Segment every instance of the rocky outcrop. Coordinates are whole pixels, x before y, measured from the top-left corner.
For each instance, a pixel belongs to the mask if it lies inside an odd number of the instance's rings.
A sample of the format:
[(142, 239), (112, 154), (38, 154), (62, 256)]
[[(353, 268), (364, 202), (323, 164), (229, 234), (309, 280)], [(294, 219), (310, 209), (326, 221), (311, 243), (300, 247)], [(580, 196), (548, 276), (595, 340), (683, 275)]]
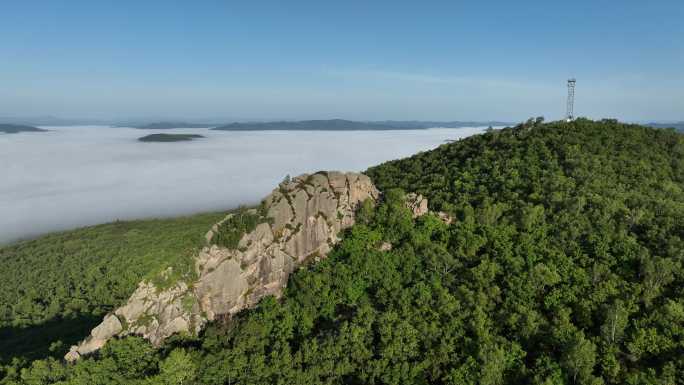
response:
[[(191, 283), (180, 281), (169, 288), (162, 289), (149, 282), (142, 282), (125, 305), (108, 314), (83, 342), (72, 348), (65, 358), (70, 361), (97, 350), (114, 336), (141, 335), (157, 346), (166, 338), (177, 333), (196, 333), (209, 321), (222, 317), (230, 317), (241, 310), (254, 305), (266, 295), (281, 296), (290, 274), (299, 266), (309, 261), (325, 257), (333, 245), (339, 240), (338, 235), (341, 230), (354, 224), (356, 206), (367, 199), (375, 200), (380, 196), (378, 191), (367, 176), (357, 173), (321, 172), (310, 175), (305, 174), (281, 184), (262, 202), (266, 220), (244, 235), (234, 250), (211, 244), (214, 238), (227, 218), (215, 225), (206, 235), (207, 244), (196, 257), (195, 266), (197, 279)], [(428, 204), (423, 199), (418, 205), (419, 211)]]
[[(140, 335), (157, 347), (169, 336), (179, 333), (197, 334), (206, 323), (220, 317), (228, 318), (242, 310), (257, 304), (260, 299), (268, 295), (281, 296), (290, 274), (300, 265), (325, 257), (333, 245), (338, 242), (340, 231), (354, 224), (356, 207), (366, 199), (377, 200), (380, 194), (367, 176), (356, 173), (321, 172), (310, 175), (305, 174), (282, 183), (263, 200), (261, 210), (251, 209), (245, 212), (263, 219), (252, 230), (242, 235), (235, 248), (220, 247), (215, 241), (223, 226), (230, 226), (231, 214), (213, 226), (205, 236), (206, 244), (196, 256), (194, 269), (197, 278), (189, 282), (179, 280), (169, 287), (161, 288), (148, 281), (141, 282), (126, 304), (106, 316), (84, 341), (72, 347), (65, 357), (69, 362), (98, 350), (110, 339), (117, 336)], [(416, 218), (428, 213), (428, 201), (422, 195), (406, 194), (406, 204)], [(378, 250), (387, 251), (392, 250), (392, 243), (382, 242)], [(444, 222), (451, 223), (452, 218), (442, 212), (436, 213)], [(173, 271), (167, 270), (161, 273), (162, 282), (166, 282)]]
[(437, 212), (436, 214), (440, 220), (441, 220), (448, 225), (452, 224), (454, 219), (453, 218), (453, 217), (446, 213), (439, 211), (441, 212)]
[(428, 200), (421, 195), (413, 193), (408, 193), (405, 198), (407, 207), (412, 211), (414, 219), (425, 214), (429, 212), (428, 205)]
[[(405, 195), (406, 205), (412, 212), (413, 218), (417, 218), (430, 212), (428, 205), (428, 200), (423, 196), (419, 194), (413, 193), (409, 193)], [(447, 224), (451, 224), (453, 222), (453, 218), (448, 214), (440, 211), (438, 212), (433, 212), (438, 218)]]

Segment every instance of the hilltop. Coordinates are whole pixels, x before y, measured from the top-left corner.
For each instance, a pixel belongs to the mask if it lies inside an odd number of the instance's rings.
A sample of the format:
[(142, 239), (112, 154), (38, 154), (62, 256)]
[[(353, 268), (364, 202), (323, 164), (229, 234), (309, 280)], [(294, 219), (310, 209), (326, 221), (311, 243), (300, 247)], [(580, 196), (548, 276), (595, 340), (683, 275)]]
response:
[[(207, 320), (201, 332), (192, 327), (153, 345), (136, 335), (111, 340), (100, 350), (68, 366), (59, 359), (68, 347), (60, 344), (49, 359), (32, 362), (29, 369), (17, 373), (21, 361), (7, 367), (5, 384), (57, 383), (70, 384), (258, 383), (495, 384), (677, 384), (684, 367), (684, 136), (677, 132), (615, 122), (580, 119), (572, 122), (530, 122), (445, 144), (435, 149), (370, 168), (366, 173), (379, 195), (359, 202), (354, 211), (345, 210), (340, 218), (330, 214), (317, 196), (327, 196), (339, 203), (349, 183), (330, 182), (330, 174), (314, 174), (283, 183), (261, 208), (240, 212), (210, 227), (213, 243), (194, 266), (202, 274), (218, 276), (225, 266), (247, 283), (236, 291), (248, 298), (261, 298), (254, 308)], [(207, 284), (187, 285), (188, 278), (176, 275), (158, 284), (172, 291), (146, 291), (142, 282), (129, 304), (140, 304), (115, 313), (119, 323), (112, 321), (90, 334), (95, 337), (116, 329), (160, 330), (162, 317), (184, 311), (205, 317), (197, 308), (216, 303), (222, 309), (233, 309), (234, 281), (210, 280), (217, 290), (191, 301), (172, 287), (204, 294)], [(316, 234), (353, 214), (354, 222), (327, 245), (323, 254), (312, 256), (287, 278), (287, 286), (274, 297), (269, 280), (281, 272), (281, 255), (262, 252), (276, 239), (298, 245), (291, 234)], [(62, 242), (46, 249), (46, 254), (87, 249)], [(39, 294), (25, 306), (39, 313), (44, 305)], [(42, 257), (24, 252), (21, 263), (41, 264)], [(130, 312), (142, 315), (133, 326), (121, 321)], [(7, 293), (16, 292), (17, 281), (1, 281)], [(43, 273), (60, 274), (59, 265), (48, 265)], [(106, 286), (93, 281), (92, 288), (106, 292)], [(423, 197), (407, 207), (408, 197)], [(82, 303), (91, 305), (98, 299), (86, 297)], [(174, 306), (145, 307), (147, 303)]]

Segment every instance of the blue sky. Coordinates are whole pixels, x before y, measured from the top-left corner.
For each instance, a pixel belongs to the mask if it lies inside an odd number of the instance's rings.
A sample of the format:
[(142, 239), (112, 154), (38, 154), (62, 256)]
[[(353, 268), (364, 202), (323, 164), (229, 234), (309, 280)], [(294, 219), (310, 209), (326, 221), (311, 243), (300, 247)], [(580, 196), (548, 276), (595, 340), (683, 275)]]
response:
[(305, 119), (310, 118), (480, 120), (493, 119), (518, 120), (539, 114), (555, 120), (564, 114), (567, 77), (577, 76), (576, 114), (595, 118), (616, 117), (627, 120), (684, 120), (684, 0), (631, 1), (576, 0), (572, 2), (548, 1), (263, 1), (26, 1), (2, 1), (0, 29), (0, 116), (35, 115), (106, 118), (165, 117), (245, 119)]

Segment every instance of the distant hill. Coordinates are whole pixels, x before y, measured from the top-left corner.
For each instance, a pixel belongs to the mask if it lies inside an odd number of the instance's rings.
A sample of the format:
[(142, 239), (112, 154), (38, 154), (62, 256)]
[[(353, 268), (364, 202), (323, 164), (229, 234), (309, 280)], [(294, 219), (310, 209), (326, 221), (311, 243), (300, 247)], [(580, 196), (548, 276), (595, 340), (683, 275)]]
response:
[(673, 128), (677, 131), (682, 132), (684, 132), (684, 121), (679, 121), (681, 122), (669, 123), (647, 123), (646, 125), (651, 127), (658, 128)]
[(336, 119), (330, 120), (317, 120), (295, 121), (259, 122), (234, 123), (214, 128), (212, 130), (239, 131), (259, 131), (282, 130), (289, 130), (293, 131), (298, 130), (331, 131), (354, 131), (377, 130), (388, 130), (411, 129), (407, 127), (394, 126), (387, 124), (368, 122), (362, 122)]
[(48, 130), (26, 125), (8, 124), (0, 124), (0, 132), (2, 132), (10, 134), (22, 132), (44, 132)]
[(156, 122), (148, 124), (142, 125), (137, 125), (133, 128), (144, 129), (164, 129), (187, 128), (207, 128), (217, 126), (213, 124), (189, 123), (185, 122)]
[(189, 141), (200, 138), (205, 138), (201, 135), (191, 134), (152, 134), (142, 137), (138, 138), (138, 141), (145, 142), (170, 142)]
[(511, 126), (515, 124), (511, 122), (493, 121), (394, 121), (390, 120), (388, 121), (380, 121), (376, 123), (407, 128), (421, 129), (426, 128), (434, 128), (438, 127), (443, 128), (452, 128), (473, 127), (494, 126), (492, 127), (503, 126)]
[(48, 115), (46, 116), (0, 116), (0, 121), (9, 124), (29, 125), (36, 126), (64, 126), (87, 125), (106, 125), (111, 123), (111, 120), (79, 118), (62, 118)]
[(453, 128), (475, 126), (488, 126), (490, 125), (501, 126), (509, 124), (502, 122), (445, 122), (423, 121), (388, 121), (368, 122), (354, 121), (339, 119), (332, 119), (330, 120), (281, 121), (273, 122), (238, 122), (213, 128), (215, 130), (240, 131), (290, 130), (340, 131), (390, 130), (425, 129), (435, 127), (446, 127)]

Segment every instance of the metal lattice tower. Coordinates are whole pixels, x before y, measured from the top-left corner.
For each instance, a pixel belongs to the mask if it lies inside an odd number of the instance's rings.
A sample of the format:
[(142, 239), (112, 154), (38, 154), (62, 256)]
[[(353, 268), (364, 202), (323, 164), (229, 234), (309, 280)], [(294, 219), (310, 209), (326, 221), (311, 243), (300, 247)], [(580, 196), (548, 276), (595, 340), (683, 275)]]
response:
[(568, 122), (572, 121), (574, 118), (574, 98), (576, 79), (572, 78), (567, 81), (568, 93), (567, 99), (566, 118)]

